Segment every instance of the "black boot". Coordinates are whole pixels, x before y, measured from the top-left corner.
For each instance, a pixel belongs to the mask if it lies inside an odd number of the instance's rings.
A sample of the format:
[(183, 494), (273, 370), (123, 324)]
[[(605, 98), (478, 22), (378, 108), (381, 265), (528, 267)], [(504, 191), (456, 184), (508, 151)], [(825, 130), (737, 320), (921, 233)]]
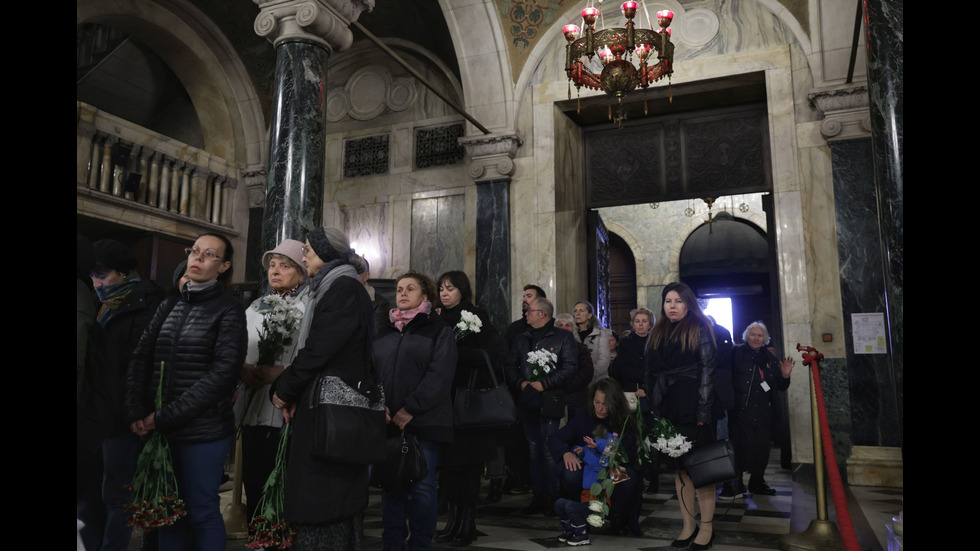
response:
[(450, 545), (454, 547), (460, 547), (467, 546), (476, 539), (475, 512), (475, 506), (460, 506), (460, 522), (458, 528), (451, 541)]
[(449, 503), (449, 519), (443, 529), (436, 532), (433, 540), (438, 543), (446, 543), (452, 540), (459, 527), (461, 519), (461, 507), (454, 503)]
[(488, 494), (485, 501), (488, 503), (496, 503), (501, 500), (502, 492), (502, 478), (490, 479), (490, 481)]

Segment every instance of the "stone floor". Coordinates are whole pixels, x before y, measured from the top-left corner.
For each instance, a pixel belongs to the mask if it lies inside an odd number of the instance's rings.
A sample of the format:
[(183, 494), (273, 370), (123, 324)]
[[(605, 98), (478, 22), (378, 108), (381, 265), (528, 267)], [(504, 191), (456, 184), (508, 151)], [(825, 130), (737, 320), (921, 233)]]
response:
[[(777, 492), (775, 496), (758, 496), (747, 494), (734, 498), (719, 498), (714, 523), (717, 536), (713, 548), (718, 551), (743, 551), (761, 549), (778, 549), (783, 535), (805, 531), (817, 515), (812, 466), (797, 466), (794, 471), (779, 468), (779, 453), (775, 451), (765, 478)], [(470, 547), (488, 550), (536, 551), (565, 546), (555, 540), (560, 528), (556, 518), (541, 515), (517, 516), (516, 511), (530, 502), (530, 494), (504, 495), (500, 503), (480, 505), (477, 510), (478, 538)], [(678, 502), (673, 492), (672, 474), (661, 474), (660, 487), (670, 492), (645, 493), (641, 517), (642, 537), (611, 536), (599, 531), (592, 532), (590, 549), (597, 551), (649, 550), (670, 549), (670, 541), (679, 535), (681, 520)], [(883, 551), (888, 549), (886, 525), (903, 508), (903, 489), (845, 486), (848, 508), (862, 550)], [(365, 514), (365, 551), (381, 550), (381, 516), (380, 491), (372, 489), (369, 506)], [(234, 551), (247, 550), (245, 538), (233, 538), (230, 532), (227, 549)], [(223, 509), (231, 504), (232, 484), (228, 482), (222, 490)], [(130, 546), (131, 551), (139, 550), (142, 536), (137, 529)], [(829, 490), (827, 498), (831, 522), (837, 523)], [(432, 548), (437, 551), (450, 548), (436, 544)], [(444, 515), (440, 520), (440, 528), (446, 519)]]

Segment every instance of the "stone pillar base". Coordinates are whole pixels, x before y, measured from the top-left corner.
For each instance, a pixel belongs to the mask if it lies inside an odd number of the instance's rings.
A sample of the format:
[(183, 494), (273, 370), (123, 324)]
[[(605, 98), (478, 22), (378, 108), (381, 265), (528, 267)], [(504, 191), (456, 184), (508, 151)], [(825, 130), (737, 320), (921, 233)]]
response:
[(846, 462), (848, 484), (854, 485), (904, 488), (903, 460), (900, 447), (853, 446), (851, 455)]

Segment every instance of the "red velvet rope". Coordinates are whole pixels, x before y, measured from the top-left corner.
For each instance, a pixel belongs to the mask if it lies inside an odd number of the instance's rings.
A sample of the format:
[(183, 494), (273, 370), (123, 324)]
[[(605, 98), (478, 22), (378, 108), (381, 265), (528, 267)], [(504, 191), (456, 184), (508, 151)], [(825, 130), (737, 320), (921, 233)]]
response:
[(819, 374), (819, 361), (823, 359), (823, 355), (810, 346), (801, 346), (798, 342), (797, 350), (802, 352), (803, 364), (811, 367), (816, 395), (818, 414), (826, 468), (830, 483), (833, 503), (837, 514), (838, 526), (843, 542), (845, 551), (861, 551), (850, 514), (833, 446)]

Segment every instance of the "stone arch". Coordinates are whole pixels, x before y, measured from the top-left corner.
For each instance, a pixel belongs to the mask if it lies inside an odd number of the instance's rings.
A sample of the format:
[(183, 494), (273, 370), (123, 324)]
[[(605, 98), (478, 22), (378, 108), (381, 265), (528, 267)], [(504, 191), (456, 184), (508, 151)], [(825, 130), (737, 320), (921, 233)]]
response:
[(164, 0), (136, 3), (120, 0), (77, 0), (76, 23), (92, 22), (109, 25), (135, 36), (160, 56), (177, 76), (188, 93), (201, 122), (206, 150), (244, 169), (256, 170), (265, 167), (268, 152), (265, 120), (252, 82), (235, 49), (218, 27), (205, 15), (185, 0)]
[(608, 231), (615, 233), (621, 237), (627, 244), (630, 248), (636, 263), (636, 270), (638, 277), (640, 273), (645, 273), (646, 268), (642, 248), (639, 241), (627, 228), (615, 222), (603, 221)]
[[(499, 13), (495, 1), (489, 0), (463, 6), (456, 6), (452, 0), (438, 0), (444, 13), (451, 38), (458, 57), (466, 110), (478, 121), (492, 131), (515, 131), (517, 112), (514, 108), (514, 91), (506, 42), (503, 38)], [(468, 123), (468, 134), (476, 133)]]
[[(668, 269), (667, 279), (660, 284), (665, 284), (679, 279), (680, 254), (684, 244), (693, 232), (700, 227), (707, 223), (701, 216), (693, 217), (681, 231), (677, 233), (669, 248)], [(765, 218), (760, 215), (753, 213), (747, 213), (746, 215), (735, 217), (751, 224), (755, 226), (765, 233), (767, 233)]]

